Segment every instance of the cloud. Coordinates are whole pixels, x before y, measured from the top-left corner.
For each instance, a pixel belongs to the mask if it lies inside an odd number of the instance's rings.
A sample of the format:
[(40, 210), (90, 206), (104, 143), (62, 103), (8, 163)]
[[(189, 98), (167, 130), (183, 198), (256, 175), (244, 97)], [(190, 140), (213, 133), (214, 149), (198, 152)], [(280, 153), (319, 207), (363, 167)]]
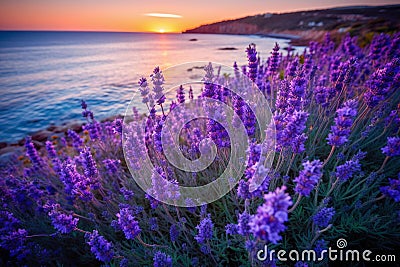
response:
[(182, 18), (182, 16), (176, 14), (160, 13), (147, 13), (143, 15), (153, 17), (168, 18)]

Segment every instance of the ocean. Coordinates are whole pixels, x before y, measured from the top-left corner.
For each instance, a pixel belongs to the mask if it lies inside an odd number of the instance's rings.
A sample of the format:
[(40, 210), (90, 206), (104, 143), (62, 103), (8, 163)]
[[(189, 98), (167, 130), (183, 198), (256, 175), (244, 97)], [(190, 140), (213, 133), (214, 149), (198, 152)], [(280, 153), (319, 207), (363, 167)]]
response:
[[(124, 113), (130, 100), (138, 87), (137, 82), (142, 76), (148, 77), (156, 65), (163, 69), (182, 63), (196, 61), (211, 61), (231, 66), (236, 59), (239, 66), (245, 65), (247, 60), (245, 50), (249, 43), (255, 43), (262, 59), (266, 59), (277, 41), (281, 47), (286, 47), (289, 40), (243, 35), (191, 34), (114, 33), (94, 32), (10, 32), (2, 31), (0, 35), (0, 92), (1, 96), (0, 109), (0, 141), (15, 142), (29, 134), (46, 128), (51, 125), (59, 125), (72, 121), (82, 121), (80, 105), (81, 99), (85, 100), (98, 120), (115, 115)], [(190, 71), (181, 73), (183, 80), (191, 79)], [(237, 50), (220, 50), (229, 47)]]

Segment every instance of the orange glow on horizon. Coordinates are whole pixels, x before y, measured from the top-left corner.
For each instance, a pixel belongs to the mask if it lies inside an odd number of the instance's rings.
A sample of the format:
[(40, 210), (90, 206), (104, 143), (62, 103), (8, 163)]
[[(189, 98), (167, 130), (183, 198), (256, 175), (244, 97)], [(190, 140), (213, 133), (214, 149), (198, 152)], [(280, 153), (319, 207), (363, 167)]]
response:
[(44, 30), (67, 31), (112, 31), (135, 32), (152, 32), (177, 33), (208, 23), (216, 22), (222, 19), (236, 18), (245, 15), (253, 14), (254, 12), (245, 14), (238, 12), (234, 8), (224, 15), (220, 10), (207, 8), (207, 12), (203, 12), (204, 5), (199, 2), (184, 6), (176, 4), (168, 3), (159, 4), (157, 9), (143, 2), (141, 3), (134, 1), (130, 3), (125, 2), (123, 3), (119, 0), (115, 0), (121, 4), (115, 4), (92, 2), (92, 0), (86, 0), (79, 3), (51, 1), (40, 0), (33, 2), (26, 0), (15, 1), (7, 0), (2, 0), (0, 11), (0, 30)]
[[(339, 6), (344, 4), (337, 0), (320, 1), (317, 5), (316, 1), (299, 1), (285, 0), (268, 3), (264, 1), (254, 0), (245, 1), (233, 0), (217, 1), (213, 0), (193, 1), (185, 2), (181, 0), (160, 1), (156, 3), (136, 0), (129, 1), (123, 0), (105, 1), (87, 0), (82, 1), (22, 0), (1, 0), (0, 9), (0, 30), (44, 30), (67, 31), (113, 31), (136, 32), (160, 32), (161, 28), (166, 33), (176, 33), (205, 24), (269, 12), (283, 12)], [(366, 2), (377, 5), (373, 0), (351, 0), (352, 4), (356, 2)], [(399, 0), (383, 0), (379, 4), (394, 2)]]
[(138, 25), (134, 28), (139, 28), (140, 26), (140, 31), (143, 32), (164, 33), (179, 33), (186, 29), (182, 28), (181, 29), (181, 25), (180, 20), (169, 19), (165, 18), (147, 17), (149, 18), (144, 19), (142, 25)]

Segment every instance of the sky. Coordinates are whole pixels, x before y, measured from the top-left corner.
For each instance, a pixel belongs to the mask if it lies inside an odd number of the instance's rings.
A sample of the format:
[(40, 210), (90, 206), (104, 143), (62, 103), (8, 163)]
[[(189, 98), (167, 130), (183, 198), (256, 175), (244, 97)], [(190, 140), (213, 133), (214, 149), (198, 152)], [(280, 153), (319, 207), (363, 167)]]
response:
[(198, 0), (194, 1), (188, 0), (77, 0), (0, 0), (0, 30), (65, 30), (88, 31), (117, 31), (140, 32), (180, 32), (204, 24), (228, 19), (232, 19), (269, 12), (276, 13), (341, 6), (356, 5), (371, 5), (400, 4), (400, 0), (389, 0), (385, 1), (371, 0), (291, 0), (273, 0)]

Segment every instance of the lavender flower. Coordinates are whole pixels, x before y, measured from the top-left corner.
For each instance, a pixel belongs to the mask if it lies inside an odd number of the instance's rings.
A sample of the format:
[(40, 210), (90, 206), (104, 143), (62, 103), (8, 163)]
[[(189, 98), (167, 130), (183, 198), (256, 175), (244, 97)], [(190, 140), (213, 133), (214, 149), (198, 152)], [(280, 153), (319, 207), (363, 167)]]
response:
[(297, 71), (298, 65), (299, 65), (299, 61), (298, 57), (296, 57), (292, 59), (287, 66), (286, 71), (286, 75), (290, 77), (294, 77)]
[(184, 89), (182, 85), (181, 84), (177, 91), (177, 96), (176, 94), (177, 102), (180, 103), (184, 103), (185, 101), (185, 96)]
[(382, 33), (378, 35), (374, 35), (373, 39), (370, 46), (370, 51), (368, 56), (369, 56), (371, 60), (376, 61), (380, 58), (383, 52), (382, 50), (384, 47), (388, 47), (390, 43), (390, 36), (386, 34)]
[(245, 211), (243, 213), (239, 214), (238, 223), (238, 233), (241, 235), (245, 236), (249, 234), (251, 230), (249, 224), (251, 217), (249, 213)]
[(174, 225), (171, 225), (170, 230), (170, 236), (171, 242), (175, 242), (179, 237), (180, 233), (180, 231), (177, 225), (176, 224), (172, 224)]
[(203, 254), (207, 255), (211, 253), (211, 250), (209, 246), (205, 244), (203, 244), (200, 246), (200, 250)]
[(142, 103), (148, 104), (150, 100), (149, 97), (149, 93), (150, 91), (148, 87), (147, 79), (143, 77), (140, 79), (139, 79), (138, 83), (140, 87), (139, 90), (141, 94), (142, 98)]
[(256, 130), (256, 118), (252, 110), (247, 106), (245, 106), (244, 112), (245, 116), (245, 119), (244, 123), (248, 136), (254, 135), (254, 134)]
[(73, 216), (71, 215), (67, 215), (63, 213), (62, 214), (59, 210), (60, 207), (59, 204), (53, 204), (52, 209), (48, 214), (51, 219), (53, 225), (56, 230), (63, 234), (66, 234), (72, 232), (76, 227), (78, 223), (79, 219), (77, 218), (73, 218)]
[(152, 231), (157, 231), (159, 228), (158, 224), (157, 219), (156, 217), (153, 217), (149, 219), (149, 226), (150, 224), (149, 229)]
[(156, 100), (157, 104), (162, 105), (165, 101), (165, 96), (163, 92), (164, 89), (162, 85), (164, 84), (164, 77), (159, 67), (156, 67), (154, 70), (152, 75), (151, 76), (152, 81), (153, 83), (154, 99)]
[(103, 159), (103, 164), (104, 164), (106, 168), (108, 173), (111, 174), (115, 174), (119, 171), (118, 170), (120, 164), (120, 160), (112, 159), (105, 159), (104, 161)]
[(389, 117), (385, 118), (385, 127), (388, 127), (393, 121), (393, 123), (396, 127), (400, 127), (400, 106), (398, 106), (398, 110), (392, 110), (388, 116)]
[(87, 105), (85, 101), (83, 100), (81, 100), (81, 108), (84, 110), (86, 110), (88, 106)]
[(149, 200), (151, 208), (154, 209), (156, 209), (158, 207), (159, 203), (159, 201), (151, 196), (147, 194), (146, 193), (145, 198)]
[(99, 122), (95, 121), (93, 121), (83, 126), (83, 129), (88, 132), (91, 140), (96, 140), (100, 139), (101, 135), (101, 125)]
[(123, 120), (118, 118), (114, 120), (113, 125), (113, 132), (116, 134), (122, 135), (123, 125)]
[(332, 40), (329, 32), (327, 32), (324, 37), (324, 41), (321, 47), (321, 51), (325, 54), (326, 54), (335, 48), (335, 44)]
[(0, 247), (9, 250), (11, 258), (12, 257), (17, 257), (18, 260), (22, 260), (28, 256), (31, 252), (27, 246), (26, 242), (28, 233), (25, 229), (18, 229), (14, 230), (10, 230), (12, 231), (4, 234), (6, 235), (0, 237)]
[(328, 136), (327, 141), (328, 139), (328, 144), (332, 146), (339, 147), (345, 144), (348, 140), (348, 138), (351, 132), (351, 128), (353, 121), (357, 114), (357, 100), (349, 100), (344, 103), (343, 107), (336, 111), (337, 115), (335, 119), (335, 125), (331, 127), (331, 131)]
[(233, 99), (233, 104), (235, 112), (238, 117), (238, 120), (233, 122), (233, 124), (236, 128), (241, 122), (245, 121), (245, 111), (244, 109), (245, 105), (244, 101), (240, 96), (236, 95)]
[(289, 82), (285, 79), (281, 81), (280, 80), (278, 91), (276, 102), (276, 107), (279, 113), (284, 113), (286, 109), (288, 106), (288, 101), (290, 93), (290, 86)]
[(249, 191), (249, 182), (242, 179), (241, 179), (238, 186), (237, 193), (238, 197), (242, 198), (243, 199), (251, 199), (252, 197), (251, 193)]
[(154, 263), (154, 267), (172, 267), (172, 258), (168, 255), (160, 251), (157, 251), (155, 254), (153, 259)]
[(280, 47), (279, 46), (276, 42), (272, 52), (271, 53), (271, 57), (269, 58), (268, 71), (269, 74), (272, 75), (278, 70), (279, 60), (279, 51)]
[(82, 116), (88, 119), (90, 118), (92, 120), (94, 119), (93, 112), (92, 112), (89, 110), (87, 110), (87, 106), (88, 107), (85, 101), (83, 100), (81, 100), (81, 106), (83, 110), (82, 112)]
[(331, 87), (322, 86), (318, 86), (314, 89), (315, 99), (316, 103), (320, 104), (322, 107), (326, 107), (329, 105), (329, 101), (336, 95), (336, 93), (335, 89)]
[(255, 44), (252, 43), (247, 47), (246, 52), (247, 52), (248, 64), (249, 69), (248, 70), (248, 76), (254, 83), (257, 77), (257, 70), (258, 64), (256, 48)]
[(211, 63), (208, 64), (208, 65), (204, 67), (205, 75), (203, 79), (204, 83), (204, 88), (201, 95), (202, 97), (206, 97), (211, 98), (214, 96), (215, 92), (215, 87), (213, 83), (214, 81), (214, 71)]
[(80, 152), (81, 150), (81, 146), (83, 145), (83, 141), (79, 135), (74, 131), (70, 129), (68, 129), (68, 135), (73, 141), (73, 146), (76, 150), (76, 151)]
[(236, 224), (228, 224), (225, 226), (226, 234), (233, 235), (238, 234), (239, 232), (239, 226)]
[(252, 142), (248, 150), (249, 155), (248, 158), (248, 166), (251, 166), (255, 164), (259, 161), (261, 155), (261, 151), (262, 149), (261, 145), (254, 142)]
[(302, 164), (304, 168), (300, 173), (299, 176), (294, 179), (296, 183), (295, 191), (301, 195), (304, 196), (308, 197), (322, 176), (322, 162), (319, 160), (315, 160), (313, 161), (307, 161)]
[(387, 96), (392, 93), (393, 89), (392, 87), (395, 87), (395, 74), (400, 72), (400, 59), (397, 58), (388, 63), (382, 68), (378, 69), (372, 74), (370, 78), (367, 82), (368, 88), (364, 95), (364, 100), (370, 108), (373, 108), (386, 99)]
[(90, 201), (94, 195), (89, 191), (89, 185), (97, 189), (97, 180), (95, 181), (90, 180), (78, 173), (76, 169), (76, 165), (68, 158), (61, 166), (60, 175), (61, 180), (64, 184), (65, 188), (65, 192), (69, 195), (67, 197), (70, 201), (74, 195), (79, 195), (81, 199), (85, 201)]
[(44, 164), (43, 160), (39, 155), (36, 149), (33, 144), (32, 140), (30, 136), (29, 136), (27, 137), (26, 138), (25, 145), (26, 151), (26, 155), (30, 160), (35, 169), (38, 170), (42, 168), (43, 168)]
[(330, 208), (322, 207), (313, 217), (313, 221), (316, 226), (320, 228), (324, 228), (327, 227), (335, 214), (335, 212), (334, 208)]
[(58, 173), (60, 170), (61, 162), (57, 155), (57, 153), (51, 141), (46, 141), (46, 151), (47, 149), (48, 156), (52, 161), (53, 165), (53, 169)]
[(298, 76), (297, 76), (291, 81), (290, 85), (290, 89), (288, 101), (289, 106), (287, 110), (285, 110), (289, 113), (293, 113), (296, 110), (300, 110), (302, 107), (304, 103), (305, 92), (306, 92), (307, 81), (304, 77)]
[(396, 202), (400, 202), (400, 172), (397, 179), (390, 179), (389, 177), (389, 184), (390, 185), (381, 187), (380, 190), (382, 193), (383, 194), (390, 197)]
[(324, 239), (320, 239), (315, 242), (314, 250), (316, 253), (318, 258), (320, 257), (323, 250), (328, 250), (327, 243)]
[(116, 215), (118, 219), (117, 224), (124, 233), (126, 238), (131, 240), (135, 238), (141, 231), (141, 230), (137, 221), (136, 221), (132, 211), (128, 208), (122, 208)]
[(125, 200), (127, 201), (131, 200), (134, 196), (135, 195), (134, 192), (123, 187), (120, 190), (120, 191), (122, 194)]
[(353, 159), (348, 161), (347, 161), (342, 165), (337, 166), (336, 169), (335, 176), (344, 182), (351, 178), (353, 175), (361, 170), (361, 166), (358, 160), (359, 159)]
[(310, 75), (313, 68), (313, 58), (310, 50), (310, 53), (305, 55), (304, 58), (304, 62), (303, 67), (302, 69), (303, 73), (308, 75), (308, 77), (311, 77), (311, 75)]
[(387, 156), (391, 157), (400, 155), (400, 137), (388, 137), (387, 140), (387, 145), (381, 149), (383, 153)]
[(0, 248), (9, 250), (12, 257), (16, 256), (19, 258), (24, 258), (25, 244), (24, 245), (26, 238), (28, 232), (24, 229), (17, 229), (20, 222), (18, 219), (16, 219), (12, 213), (7, 211), (0, 211)]
[[(265, 67), (262, 65), (261, 64), (258, 68), (258, 70), (256, 82), (258, 88), (264, 95), (268, 94), (269, 96), (271, 92), (270, 90), (268, 92), (266, 89), (268, 83), (269, 85), (269, 80), (263, 76), (265, 76)], [(271, 88), (267, 88), (269, 89)]]
[(166, 177), (164, 172), (161, 167), (156, 167), (153, 172), (152, 179), (152, 192), (156, 199), (162, 201), (174, 199), (179, 199), (180, 197), (178, 182), (175, 180), (168, 181)]
[(188, 94), (189, 94), (189, 99), (192, 100), (194, 99), (194, 96), (192, 86), (190, 86)]
[(303, 111), (297, 111), (296, 109), (292, 115), (285, 118), (286, 126), (282, 133), (282, 146), (291, 146), (294, 153), (301, 153), (305, 150), (304, 145), (304, 141), (306, 140), (306, 136), (302, 134), (306, 127), (306, 122), (308, 117), (308, 113)]
[(113, 245), (112, 243), (107, 241), (103, 236), (99, 235), (98, 231), (94, 229), (92, 233), (86, 233), (85, 236), (86, 240), (87, 238), (87, 243), (91, 248), (91, 252), (95, 255), (96, 259), (97, 259), (104, 262), (110, 262), (113, 258), (114, 256)]
[(338, 56), (335, 56), (331, 62), (330, 69), (330, 80), (332, 83), (336, 83), (338, 79), (340, 72), (339, 65), (340, 67), (341, 62), (341, 58)]
[(161, 153), (163, 152), (163, 149), (161, 135), (164, 122), (161, 118), (156, 124), (156, 125), (153, 137), (154, 145), (156, 150)]
[(200, 244), (206, 243), (206, 242), (212, 238), (213, 234), (213, 222), (212, 222), (210, 214), (209, 213), (206, 217), (201, 220), (200, 224), (196, 226), (196, 227), (198, 231), (197, 235), (195, 237), (196, 241)]
[(0, 211), (0, 235), (6, 234), (16, 228), (19, 223), (19, 220), (14, 217), (13, 213), (6, 211)]
[(359, 56), (361, 52), (360, 53), (360, 49), (357, 45), (357, 37), (351, 37), (349, 33), (347, 33), (342, 43), (342, 48), (347, 55), (354, 56)]
[(82, 164), (84, 168), (84, 172), (86, 177), (89, 178), (97, 178), (98, 176), (98, 171), (96, 163), (94, 160), (90, 151), (90, 148), (86, 147), (81, 151), (80, 156), (82, 160)]
[(343, 88), (344, 82), (346, 73), (348, 73), (350, 66), (349, 60), (345, 62), (341, 62), (339, 66), (338, 72), (337, 79), (334, 85), (335, 89), (340, 93)]
[(278, 188), (273, 192), (264, 195), (264, 204), (258, 207), (256, 214), (251, 217), (249, 224), (250, 230), (254, 236), (263, 240), (273, 242), (271, 243), (278, 244), (276, 243), (283, 238), (279, 234), (287, 227), (283, 224), (288, 220), (288, 207), (292, 205), (291, 197), (285, 192), (286, 187), (282, 186), (281, 188)]

